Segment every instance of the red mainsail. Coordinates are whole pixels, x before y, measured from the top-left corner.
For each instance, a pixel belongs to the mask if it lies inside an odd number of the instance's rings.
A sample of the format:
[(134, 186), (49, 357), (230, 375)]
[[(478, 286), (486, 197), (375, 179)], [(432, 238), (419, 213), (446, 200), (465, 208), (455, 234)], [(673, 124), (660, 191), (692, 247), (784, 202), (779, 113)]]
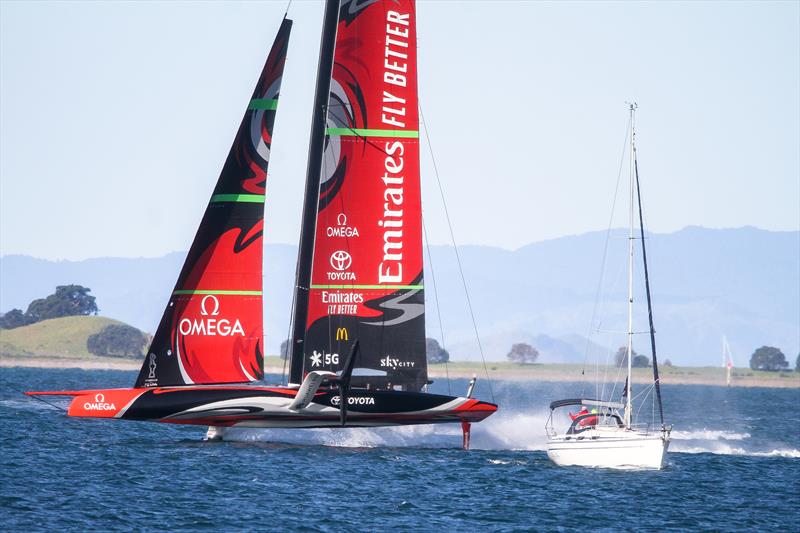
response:
[(327, 113), (326, 142), (322, 165), (304, 348), (304, 370), (338, 370), (356, 338), (360, 339), (360, 352), (355, 367), (375, 370), (370, 381), (377, 386), (400, 385), (409, 390), (419, 390), (427, 381), (424, 332), (423, 263), (422, 252), (415, 4), (410, 0), (344, 3), (340, 8)]

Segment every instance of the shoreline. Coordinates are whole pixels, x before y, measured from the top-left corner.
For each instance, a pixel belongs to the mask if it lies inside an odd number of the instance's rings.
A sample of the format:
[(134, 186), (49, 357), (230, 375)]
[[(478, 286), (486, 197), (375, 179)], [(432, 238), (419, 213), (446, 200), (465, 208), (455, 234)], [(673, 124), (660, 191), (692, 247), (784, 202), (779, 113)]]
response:
[[(131, 359), (103, 358), (98, 357), (93, 359), (58, 357), (14, 357), (0, 356), (0, 368), (12, 368), (17, 367), (51, 369), (66, 369), (135, 371), (140, 369), (142, 362)], [(579, 382), (584, 381), (593, 381), (592, 376), (588, 374), (582, 380), (577, 368), (550, 368), (546, 365), (536, 365), (531, 367), (509, 368), (489, 370), (491, 380), (507, 381)], [(734, 376), (730, 387), (800, 388), (800, 373), (792, 372), (789, 377), (782, 378), (778, 375), (766, 376)], [(724, 375), (707, 375), (689, 370), (695, 367), (684, 367), (686, 371), (678, 375), (668, 372), (661, 373), (661, 383), (667, 385), (692, 385), (725, 386)], [(479, 380), (486, 378), (481, 369), (450, 368), (448, 373), (438, 365), (432, 365), (429, 369), (429, 377), (433, 379), (445, 379), (449, 373), (449, 378), (460, 379), (468, 379), (477, 374)], [(284, 366), (267, 364), (264, 369), (266, 374), (281, 374)], [(649, 375), (636, 373), (632, 382), (642, 384), (649, 383)], [(452, 365), (458, 366), (459, 362)]]
[[(545, 370), (537, 372), (516, 372), (512, 370), (490, 370), (489, 375), (492, 380), (505, 381), (579, 382), (594, 382), (593, 376), (587, 373), (583, 378), (576, 371), (560, 370)], [(788, 378), (770, 377), (734, 377), (729, 387), (796, 388), (800, 388), (800, 374)], [(666, 374), (660, 376), (660, 382), (664, 385), (687, 385), (726, 386), (725, 378), (699, 375), (682, 375), (678, 376)], [(451, 370), (449, 374), (450, 378), (471, 378), (477, 372), (469, 371)], [(649, 377), (633, 375), (632, 384), (639, 385), (647, 385), (653, 383)], [(447, 374), (442, 370), (429, 371), (429, 377), (441, 379), (446, 378)], [(477, 376), (479, 380), (486, 375), (482, 372), (478, 372)]]
[(13, 368), (17, 367), (51, 369), (65, 369), (70, 368), (88, 370), (140, 370), (142, 362), (130, 359), (104, 358), (99, 357), (92, 359), (61, 357), (14, 357), (0, 356), (0, 368)]

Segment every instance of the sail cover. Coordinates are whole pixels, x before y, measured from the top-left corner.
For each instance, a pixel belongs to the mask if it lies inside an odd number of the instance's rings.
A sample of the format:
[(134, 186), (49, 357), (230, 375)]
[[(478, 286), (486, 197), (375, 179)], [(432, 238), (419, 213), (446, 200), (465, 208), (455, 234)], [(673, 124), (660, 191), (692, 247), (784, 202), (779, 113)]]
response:
[(327, 118), (326, 142), (322, 165), (304, 348), (304, 371), (340, 369), (354, 341), (360, 338), (360, 350), (355, 365), (373, 386), (418, 390), (427, 383), (424, 331), (424, 311), (419, 152), (415, 6), (413, 0), (343, 1), (340, 6)]
[(254, 381), (263, 378), (262, 257), (265, 189), (275, 115), (292, 22), (284, 18), (250, 101), (179, 277), (137, 379), (135, 387), (176, 386), (192, 384), (232, 383)]

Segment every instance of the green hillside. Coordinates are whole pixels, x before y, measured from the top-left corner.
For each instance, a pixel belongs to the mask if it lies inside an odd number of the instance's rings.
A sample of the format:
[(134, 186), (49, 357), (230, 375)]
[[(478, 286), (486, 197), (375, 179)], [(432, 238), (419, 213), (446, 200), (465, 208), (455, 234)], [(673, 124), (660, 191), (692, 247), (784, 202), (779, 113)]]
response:
[(87, 340), (90, 335), (97, 333), (107, 326), (112, 324), (121, 325), (125, 323), (116, 320), (97, 316), (72, 316), (47, 320), (30, 325), (8, 330), (0, 330), (0, 355), (20, 357), (40, 357), (44, 356), (72, 358), (94, 358), (97, 357), (87, 351)]

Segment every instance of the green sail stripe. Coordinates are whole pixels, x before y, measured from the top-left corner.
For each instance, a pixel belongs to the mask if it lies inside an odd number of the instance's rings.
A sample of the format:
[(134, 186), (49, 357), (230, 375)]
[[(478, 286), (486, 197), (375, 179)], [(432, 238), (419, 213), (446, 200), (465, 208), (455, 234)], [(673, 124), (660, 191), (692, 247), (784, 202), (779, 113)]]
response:
[(255, 296), (259, 296), (263, 294), (261, 290), (189, 290), (175, 290), (172, 295), (232, 295)]
[(419, 138), (419, 131), (415, 130), (398, 130), (376, 129), (330, 128), (326, 128), (327, 135), (332, 136), (347, 136), (370, 137), (414, 138)]
[(315, 285), (311, 284), (311, 289), (383, 289), (387, 290), (410, 289), (418, 290), (423, 289), (423, 285)]
[(278, 99), (252, 99), (249, 104), (248, 109), (253, 110), (276, 110), (278, 103)]
[(265, 195), (251, 194), (218, 194), (213, 196), (210, 201), (211, 203), (226, 202), (253, 203), (265, 203)]

